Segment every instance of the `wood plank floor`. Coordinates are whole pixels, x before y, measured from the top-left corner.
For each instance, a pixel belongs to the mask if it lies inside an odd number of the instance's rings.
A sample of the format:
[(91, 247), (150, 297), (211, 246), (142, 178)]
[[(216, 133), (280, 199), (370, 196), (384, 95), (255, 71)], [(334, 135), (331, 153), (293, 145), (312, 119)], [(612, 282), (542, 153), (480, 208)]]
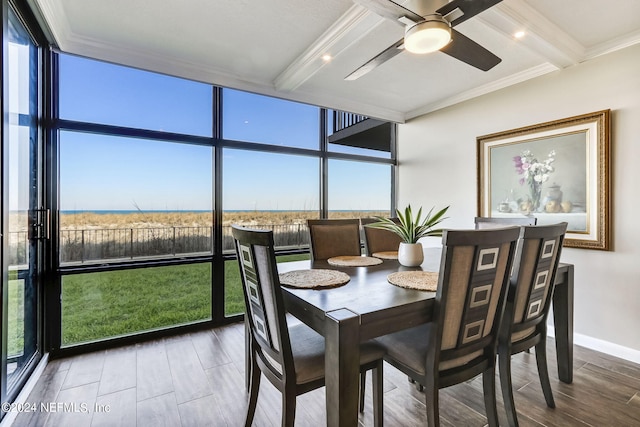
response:
[[(244, 388), (243, 325), (237, 324), (214, 329), (70, 358), (51, 361), (27, 401), (37, 406), (36, 412), (20, 413), (13, 426), (171, 426), (242, 426), (246, 407), (246, 394)], [(569, 385), (557, 381), (553, 340), (549, 341), (550, 373), (557, 409), (547, 409), (538, 381), (534, 353), (514, 355), (512, 366), (516, 404), (520, 426), (640, 426), (640, 365), (575, 346), (574, 383)], [(401, 373), (385, 363), (384, 381), (385, 421), (386, 426), (413, 426), (426, 425), (424, 395), (416, 390)], [(446, 426), (486, 426), (481, 379), (477, 378), (468, 382), (442, 390), (440, 394), (441, 425)], [(324, 388), (298, 397), (296, 426), (320, 426), (326, 424)], [(263, 378), (254, 426), (280, 426), (281, 399), (278, 391)], [(360, 418), (360, 425), (373, 425), (371, 399), (369, 394), (365, 412)], [(497, 393), (501, 425), (506, 423), (501, 396)], [(372, 389), (368, 380), (367, 394)], [(47, 405), (44, 411), (40, 403)]]

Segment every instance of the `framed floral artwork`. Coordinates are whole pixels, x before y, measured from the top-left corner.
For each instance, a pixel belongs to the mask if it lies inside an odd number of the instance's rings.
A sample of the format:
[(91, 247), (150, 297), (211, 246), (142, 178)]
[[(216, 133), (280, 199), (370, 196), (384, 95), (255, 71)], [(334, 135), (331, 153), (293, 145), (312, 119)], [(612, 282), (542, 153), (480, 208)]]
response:
[(478, 187), (478, 216), (493, 217), (509, 217), (536, 216), (538, 226), (566, 221), (568, 226), (564, 242), (566, 247), (610, 250), (610, 109), (483, 136), (477, 137)]

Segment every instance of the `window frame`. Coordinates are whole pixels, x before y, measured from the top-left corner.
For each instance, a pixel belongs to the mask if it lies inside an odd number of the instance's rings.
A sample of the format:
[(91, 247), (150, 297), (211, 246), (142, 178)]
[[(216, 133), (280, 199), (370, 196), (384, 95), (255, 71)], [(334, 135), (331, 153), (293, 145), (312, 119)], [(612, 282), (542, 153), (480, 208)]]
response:
[[(0, 87), (0, 105), (2, 112), (2, 119), (0, 123), (0, 132), (2, 136), (2, 150), (9, 141), (9, 82), (8, 76), (9, 10), (14, 14), (28, 34), (35, 48), (36, 70), (30, 69), (29, 73), (34, 72), (36, 97), (35, 102), (30, 108), (35, 108), (36, 119), (34, 124), (37, 134), (37, 150), (41, 152), (43, 145), (44, 126), (42, 122), (46, 116), (46, 90), (49, 86), (46, 75), (48, 65), (45, 50), (48, 44), (47, 38), (27, 4), (16, 0), (3, 0), (0, 4), (0, 18), (2, 22), (2, 43), (0, 47), (0, 65), (2, 76)], [(44, 318), (45, 312), (44, 294), (45, 280), (39, 280), (35, 288), (36, 334), (36, 351), (30, 359), (24, 366), (18, 378), (13, 380), (11, 392), (7, 386), (7, 355), (4, 350), (4, 345), (1, 350), (0, 395), (0, 402), (13, 402), (25, 385), (41, 360), (46, 348), (44, 331), (46, 322)], [(0, 287), (2, 291), (2, 306), (0, 310), (0, 330), (2, 334), (4, 344), (6, 338), (4, 329), (7, 321), (7, 288), (3, 283)], [(39, 170), (35, 171), (39, 185), (44, 189), (42, 169), (47, 169), (39, 155), (37, 161)], [(8, 251), (6, 246), (0, 252), (3, 268), (3, 275), (6, 271)], [(43, 276), (49, 272), (43, 262), (45, 254), (41, 254), (43, 258), (39, 258), (36, 262)], [(4, 189), (7, 187), (5, 165), (2, 165), (2, 176), (0, 176), (0, 184)], [(8, 216), (3, 213), (1, 229), (8, 230)], [(6, 192), (2, 191), (2, 206), (9, 206)], [(9, 415), (3, 411), (0, 415), (0, 420), (11, 419)], [(47, 250), (46, 245), (42, 245), (42, 252)], [(42, 198), (46, 198), (46, 194), (42, 194)]]
[[(392, 131), (391, 154), (389, 158), (373, 157), (364, 155), (332, 152), (328, 151), (327, 136), (328, 110), (317, 106), (319, 116), (318, 149), (305, 148), (226, 139), (222, 138), (223, 88), (211, 84), (213, 109), (213, 128), (211, 137), (157, 131), (96, 123), (79, 122), (58, 117), (59, 81), (58, 53), (51, 51), (50, 108), (47, 122), (50, 172), (48, 176), (49, 206), (52, 215), (52, 229), (48, 262), (51, 266), (53, 286), (49, 286), (48, 303), (48, 316), (56, 316), (48, 324), (49, 348), (54, 356), (64, 356), (138, 342), (142, 339), (151, 339), (236, 322), (242, 319), (242, 314), (225, 317), (225, 299), (224, 262), (236, 259), (235, 254), (223, 253), (222, 247), (223, 181), (223, 149), (231, 149), (319, 158), (319, 218), (327, 218), (328, 163), (330, 159), (337, 159), (390, 165), (391, 213), (396, 209), (396, 183), (397, 165), (395, 149), (396, 137)], [(104, 264), (74, 265), (60, 265), (59, 253), (59, 225), (59, 136), (61, 131), (80, 132), (154, 140), (173, 143), (202, 145), (212, 147), (213, 155), (212, 197), (213, 203), (213, 253), (209, 255), (142, 260), (129, 260)], [(212, 275), (212, 299), (211, 303), (212, 319), (187, 325), (172, 326), (159, 330), (142, 332), (128, 336), (111, 338), (61, 348), (61, 313), (62, 277), (67, 275), (127, 269), (168, 266), (205, 262), (211, 263)], [(280, 250), (277, 255), (304, 253), (306, 250)]]

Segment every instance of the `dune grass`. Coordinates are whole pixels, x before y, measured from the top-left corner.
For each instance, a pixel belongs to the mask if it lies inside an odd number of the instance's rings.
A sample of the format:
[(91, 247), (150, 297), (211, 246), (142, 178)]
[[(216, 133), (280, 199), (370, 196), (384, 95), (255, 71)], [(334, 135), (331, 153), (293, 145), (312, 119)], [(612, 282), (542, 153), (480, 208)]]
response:
[[(93, 212), (61, 213), (60, 218), (60, 228), (64, 230), (97, 228), (101, 229), (116, 228), (174, 227), (204, 227), (211, 226), (213, 221), (213, 212), (143, 212), (117, 213), (97, 213)], [(222, 226), (234, 224), (256, 225), (263, 224), (305, 224), (307, 219), (319, 219), (319, 211), (224, 211), (223, 216)], [(377, 216), (389, 216), (389, 211), (331, 211), (329, 217), (334, 218), (353, 218)]]

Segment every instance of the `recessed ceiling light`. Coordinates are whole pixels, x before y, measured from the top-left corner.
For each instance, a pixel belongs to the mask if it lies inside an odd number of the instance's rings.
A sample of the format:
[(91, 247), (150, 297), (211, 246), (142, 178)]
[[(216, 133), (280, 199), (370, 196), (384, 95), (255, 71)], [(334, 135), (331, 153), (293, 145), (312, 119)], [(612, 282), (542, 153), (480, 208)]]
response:
[(518, 31), (514, 33), (514, 37), (517, 39), (520, 39), (524, 37), (526, 33), (524, 32), (526, 31)]
[(327, 62), (331, 61), (332, 57), (330, 54), (325, 54), (322, 56), (322, 60), (325, 62)]

